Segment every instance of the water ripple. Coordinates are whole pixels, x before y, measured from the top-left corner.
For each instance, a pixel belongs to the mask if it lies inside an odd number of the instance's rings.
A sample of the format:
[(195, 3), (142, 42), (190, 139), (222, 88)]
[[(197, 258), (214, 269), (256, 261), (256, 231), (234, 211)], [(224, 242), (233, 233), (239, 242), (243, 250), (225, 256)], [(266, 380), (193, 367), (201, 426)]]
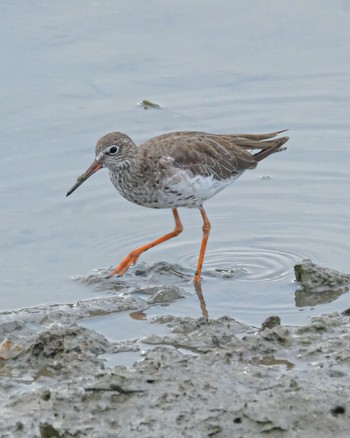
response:
[[(265, 247), (236, 247), (233, 249), (215, 250), (207, 251), (204, 267), (204, 275), (213, 271), (233, 272), (236, 279), (243, 282), (275, 282), (283, 280), (292, 273), (295, 263), (307, 257), (307, 254), (304, 254), (290, 250), (267, 246)], [(198, 254), (192, 253), (188, 253), (177, 262), (187, 266), (193, 264)]]

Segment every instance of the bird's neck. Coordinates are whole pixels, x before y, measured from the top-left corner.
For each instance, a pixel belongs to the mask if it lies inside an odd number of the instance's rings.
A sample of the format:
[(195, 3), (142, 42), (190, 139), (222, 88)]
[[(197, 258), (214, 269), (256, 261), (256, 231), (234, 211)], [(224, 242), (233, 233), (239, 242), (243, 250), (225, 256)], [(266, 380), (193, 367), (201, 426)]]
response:
[(134, 184), (134, 177), (138, 172), (138, 161), (137, 156), (138, 152), (138, 148), (135, 146), (134, 148), (130, 148), (123, 158), (114, 169), (109, 169), (110, 178), (113, 184), (120, 193), (124, 195), (125, 191), (130, 190)]

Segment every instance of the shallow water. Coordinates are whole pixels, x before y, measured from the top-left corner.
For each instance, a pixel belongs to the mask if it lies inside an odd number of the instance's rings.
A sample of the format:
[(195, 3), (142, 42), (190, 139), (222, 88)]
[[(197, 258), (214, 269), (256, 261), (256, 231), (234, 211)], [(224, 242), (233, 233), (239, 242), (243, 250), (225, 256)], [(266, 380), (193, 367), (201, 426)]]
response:
[[(349, 188), (350, 32), (350, 2), (344, 1), (276, 2), (253, 1), (248, 3), (200, 1), (171, 3), (99, 1), (49, 4), (30, 2), (19, 9), (11, 2), (2, 2), (0, 20), (2, 67), (0, 72), (2, 157), (0, 166), (1, 252), (0, 277), (2, 281), (0, 303), (2, 310), (33, 306), (42, 303), (73, 302), (111, 292), (72, 279), (77, 276), (87, 275), (96, 268), (114, 266), (132, 249), (171, 230), (174, 222), (170, 212), (140, 208), (125, 201), (114, 190), (105, 171), (100, 171), (67, 200), (65, 194), (75, 180), (92, 162), (96, 140), (107, 131), (117, 130), (127, 132), (137, 143), (167, 131), (197, 129), (212, 132), (262, 132), (290, 128), (288, 150), (269, 158), (205, 205), (213, 226), (204, 267), (203, 291), (210, 316), (230, 315), (243, 322), (258, 325), (270, 314), (279, 314), (285, 324), (298, 324), (310, 316), (349, 307), (349, 295), (345, 294), (334, 302), (312, 308), (296, 308), (293, 265), (304, 258), (341, 271), (350, 272)], [(146, 253), (141, 260), (151, 265), (161, 260), (195, 269), (201, 238), (201, 217), (197, 210), (180, 210), (185, 231), (181, 236)], [(167, 306), (150, 309), (149, 314), (170, 313), (178, 315), (200, 316), (198, 301), (192, 283), (186, 285), (187, 296)], [(237, 274), (232, 278), (210, 277), (210, 271), (231, 269)], [(146, 110), (136, 104), (145, 99), (159, 103), (163, 108)], [(130, 318), (130, 326), (139, 323)]]

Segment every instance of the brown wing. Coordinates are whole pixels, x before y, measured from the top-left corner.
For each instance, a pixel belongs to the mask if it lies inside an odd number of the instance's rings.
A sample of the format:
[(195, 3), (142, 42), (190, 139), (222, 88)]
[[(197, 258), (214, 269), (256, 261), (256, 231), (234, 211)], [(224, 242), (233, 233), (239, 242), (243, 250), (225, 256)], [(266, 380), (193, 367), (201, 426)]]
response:
[(267, 150), (271, 148), (277, 140), (267, 141), (262, 141), (277, 135), (277, 133), (254, 135), (256, 134), (226, 134), (222, 135), (191, 131), (189, 132), (177, 132), (166, 134), (153, 138), (141, 146), (141, 149), (149, 153), (151, 145), (154, 153), (154, 159), (159, 161), (163, 157), (172, 160), (173, 166), (188, 170), (192, 173), (204, 176), (212, 176), (218, 180), (222, 180), (238, 176), (247, 169), (251, 169), (256, 167), (258, 161), (251, 152), (253, 149)]

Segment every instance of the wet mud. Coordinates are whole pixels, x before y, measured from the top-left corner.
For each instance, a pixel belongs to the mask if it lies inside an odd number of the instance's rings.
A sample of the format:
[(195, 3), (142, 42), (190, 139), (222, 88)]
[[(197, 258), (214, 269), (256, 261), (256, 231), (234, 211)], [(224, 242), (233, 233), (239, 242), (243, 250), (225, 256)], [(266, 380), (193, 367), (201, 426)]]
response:
[[(154, 334), (130, 340), (113, 341), (82, 325), (81, 321), (95, 316), (126, 312), (142, 319), (143, 310), (155, 303), (168, 303), (185, 295), (183, 289), (174, 284), (151, 286), (144, 282), (142, 287), (136, 283), (120, 296), (111, 296), (64, 305), (42, 306), (0, 314), (0, 360), (1, 412), (0, 437), (183, 437), (245, 437), (350, 436), (350, 326), (349, 311), (314, 317), (307, 326), (285, 327), (278, 315), (270, 315), (260, 327), (251, 327), (225, 316), (219, 319), (179, 317), (171, 315), (154, 317), (148, 321), (154, 325)], [(138, 353), (137, 361), (130, 367), (118, 365), (118, 357), (125, 352)], [(320, 287), (305, 289), (303, 276), (297, 276), (304, 293), (323, 295)], [(342, 285), (333, 283), (339, 275), (326, 270), (333, 288), (346, 287), (346, 280), (341, 276)], [(313, 265), (311, 270), (324, 279), (322, 268)], [(96, 282), (101, 272), (84, 281)], [(153, 274), (141, 267), (144, 278)], [(118, 288), (118, 281), (109, 285)], [(310, 267), (310, 261), (300, 263)]]

